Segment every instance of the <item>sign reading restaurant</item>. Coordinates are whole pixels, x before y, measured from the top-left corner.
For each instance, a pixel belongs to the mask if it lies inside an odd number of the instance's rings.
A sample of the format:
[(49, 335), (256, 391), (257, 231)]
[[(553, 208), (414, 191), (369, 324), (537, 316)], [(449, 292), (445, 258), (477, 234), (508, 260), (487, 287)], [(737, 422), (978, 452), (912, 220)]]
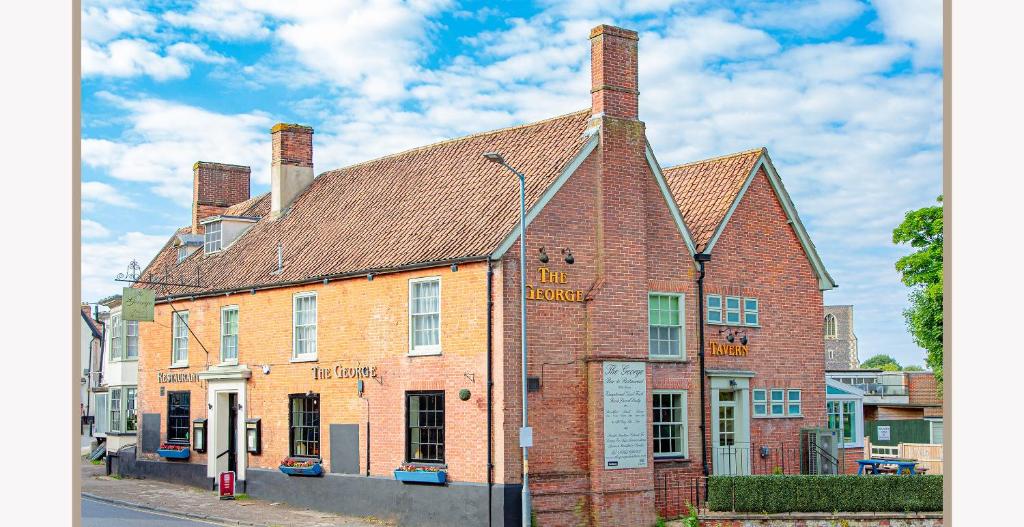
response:
[(543, 287), (526, 284), (526, 296), (528, 300), (554, 301), (557, 302), (582, 302), (584, 298), (583, 291), (576, 289), (561, 288), (557, 285), (567, 284), (569, 275), (565, 272), (552, 271), (548, 268), (543, 266), (538, 268), (541, 284), (552, 284), (548, 287)]
[(174, 383), (197, 382), (201, 382), (197, 372), (185, 373), (169, 373), (157, 372), (157, 379), (158, 383)]

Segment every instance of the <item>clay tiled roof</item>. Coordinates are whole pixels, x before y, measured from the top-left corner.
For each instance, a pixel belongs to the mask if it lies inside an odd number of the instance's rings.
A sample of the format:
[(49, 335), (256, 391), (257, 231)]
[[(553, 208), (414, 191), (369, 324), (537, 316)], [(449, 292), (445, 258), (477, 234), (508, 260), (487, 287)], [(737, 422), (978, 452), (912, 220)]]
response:
[[(539, 122), (446, 141), (320, 174), (293, 203), (288, 213), (277, 219), (270, 219), (268, 193), (231, 207), (225, 214), (262, 216), (246, 233), (220, 252), (208, 256), (199, 251), (177, 264), (172, 237), (144, 272), (143, 280), (169, 270), (169, 282), (193, 282), (199, 267), (203, 288), (157, 287), (158, 295), (177, 295), (248, 288), (454, 260), (483, 257), (492, 253), (517, 224), (519, 212), (518, 180), (504, 168), (481, 157), (485, 151), (500, 151), (509, 163), (527, 175), (527, 208), (532, 206), (588, 141), (585, 135), (590, 109)], [(283, 246), (283, 273), (271, 274), (277, 267), (277, 244)]]
[(667, 168), (663, 172), (672, 195), (679, 207), (685, 224), (690, 232), (698, 252), (704, 249), (723, 220), (764, 149), (758, 148), (742, 152)]

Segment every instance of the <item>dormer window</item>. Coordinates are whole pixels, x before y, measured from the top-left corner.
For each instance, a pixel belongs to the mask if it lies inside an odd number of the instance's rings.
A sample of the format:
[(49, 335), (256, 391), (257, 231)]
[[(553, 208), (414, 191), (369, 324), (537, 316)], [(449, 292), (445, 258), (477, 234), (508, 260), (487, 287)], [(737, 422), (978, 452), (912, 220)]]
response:
[(178, 263), (182, 262), (189, 255), (188, 250), (186, 246), (183, 245), (178, 247), (177, 258)]
[(222, 225), (220, 221), (216, 221), (205, 224), (204, 245), (204, 253), (209, 254), (220, 251), (222, 247)]

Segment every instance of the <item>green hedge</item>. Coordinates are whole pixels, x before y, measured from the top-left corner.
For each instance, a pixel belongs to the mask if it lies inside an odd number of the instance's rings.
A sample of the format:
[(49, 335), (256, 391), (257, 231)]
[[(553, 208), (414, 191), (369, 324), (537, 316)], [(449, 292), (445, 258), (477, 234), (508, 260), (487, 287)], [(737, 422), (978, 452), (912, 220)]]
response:
[(823, 475), (759, 475), (755, 476), (712, 476), (708, 478), (708, 494), (707, 505), (709, 510), (763, 513), (802, 512), (886, 512), (941, 511), (943, 507), (943, 480), (941, 475), (889, 476)]

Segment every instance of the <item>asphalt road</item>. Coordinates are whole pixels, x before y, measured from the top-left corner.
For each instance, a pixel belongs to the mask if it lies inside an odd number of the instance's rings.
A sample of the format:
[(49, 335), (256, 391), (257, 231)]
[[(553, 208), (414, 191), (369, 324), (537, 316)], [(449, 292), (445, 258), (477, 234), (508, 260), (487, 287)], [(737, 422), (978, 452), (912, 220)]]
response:
[(208, 527), (220, 524), (192, 520), (114, 505), (86, 498), (81, 498), (82, 522), (83, 527)]

